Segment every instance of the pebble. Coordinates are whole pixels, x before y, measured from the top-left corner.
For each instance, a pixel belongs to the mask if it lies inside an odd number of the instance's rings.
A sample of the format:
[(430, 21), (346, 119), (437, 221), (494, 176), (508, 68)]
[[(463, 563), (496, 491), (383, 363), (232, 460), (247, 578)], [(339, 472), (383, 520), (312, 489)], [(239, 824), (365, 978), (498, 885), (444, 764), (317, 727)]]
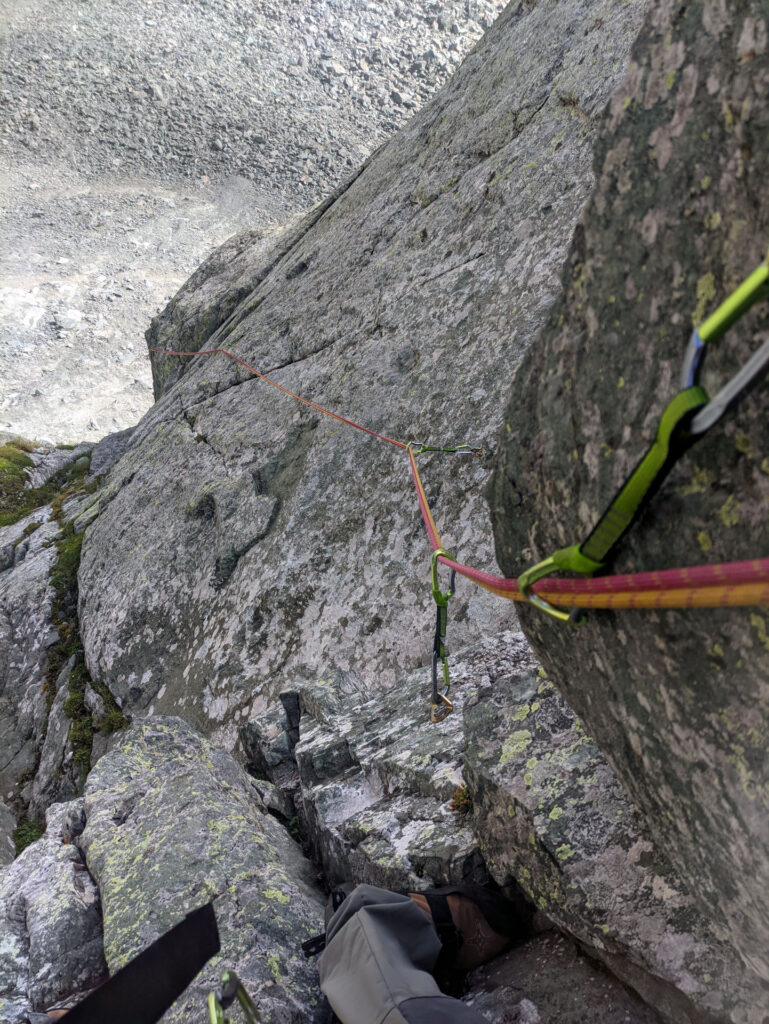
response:
[(56, 314), (55, 320), (58, 327), (62, 330), (68, 331), (78, 327), (84, 315), (77, 309), (68, 309), (62, 313)]

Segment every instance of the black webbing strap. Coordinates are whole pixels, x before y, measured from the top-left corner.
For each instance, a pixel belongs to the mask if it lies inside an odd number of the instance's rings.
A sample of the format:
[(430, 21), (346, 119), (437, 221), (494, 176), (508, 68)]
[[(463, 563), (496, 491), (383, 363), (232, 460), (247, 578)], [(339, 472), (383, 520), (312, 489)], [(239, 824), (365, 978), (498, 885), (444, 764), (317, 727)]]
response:
[(326, 943), (326, 935), (325, 932), (312, 937), (301, 944), (301, 948), (306, 959), (319, 954), (325, 949)]
[(213, 904), (209, 903), (187, 915), (182, 921), (158, 939), (66, 1014), (66, 1024), (155, 1024), (187, 987), (210, 958), (221, 950)]
[[(342, 883), (331, 890), (327, 903), (325, 913), (325, 922), (327, 927), (334, 913), (338, 910), (355, 887), (353, 883)], [(322, 952), (326, 945), (326, 931), (304, 941), (301, 946), (305, 958), (309, 958)]]
[(452, 976), (453, 965), (463, 941), (462, 937), (455, 927), (446, 896), (433, 893), (427, 892), (422, 894), (426, 899), (430, 908), (435, 929), (441, 942), (442, 948), (435, 965), (433, 969), (433, 973), (440, 986), (445, 990)]

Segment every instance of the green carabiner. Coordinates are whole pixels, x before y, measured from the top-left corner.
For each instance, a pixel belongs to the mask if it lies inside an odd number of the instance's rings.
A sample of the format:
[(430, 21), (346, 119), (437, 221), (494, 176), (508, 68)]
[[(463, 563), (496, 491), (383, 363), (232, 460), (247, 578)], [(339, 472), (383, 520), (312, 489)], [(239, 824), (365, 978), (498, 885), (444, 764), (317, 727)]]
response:
[(209, 993), (208, 1000), (209, 1020), (211, 1024), (232, 1024), (232, 1019), (224, 1013), (235, 1001), (239, 1003), (248, 1024), (262, 1024), (262, 1018), (256, 1006), (237, 975), (234, 971), (225, 971), (221, 980), (221, 991)]

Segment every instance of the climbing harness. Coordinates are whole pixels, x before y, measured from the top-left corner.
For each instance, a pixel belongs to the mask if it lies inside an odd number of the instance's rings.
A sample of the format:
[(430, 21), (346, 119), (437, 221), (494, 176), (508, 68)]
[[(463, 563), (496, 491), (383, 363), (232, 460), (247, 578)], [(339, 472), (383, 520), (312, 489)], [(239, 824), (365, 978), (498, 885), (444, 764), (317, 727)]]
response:
[[(442, 545), (416, 464), (416, 455), (435, 452), (482, 457), (482, 448), (472, 445), (436, 446), (423, 442), (405, 442), (386, 436), (295, 394), (223, 347), (195, 352), (150, 348), (153, 353), (176, 356), (225, 355), (262, 380), (310, 408), (407, 452), (420, 509), (432, 549), (431, 576), (436, 608), (436, 626), (432, 664), (431, 722), (441, 722), (451, 711), (449, 666), (445, 643), (448, 605), (457, 573), (500, 597), (532, 604), (562, 621), (579, 622), (581, 609), (658, 609), (760, 605), (769, 605), (769, 558), (661, 571), (590, 578), (605, 567), (613, 551), (655, 493), (677, 460), (760, 380), (769, 367), (768, 340), (711, 400), (699, 381), (708, 344), (715, 342), (760, 299), (769, 296), (769, 265), (765, 262), (745, 280), (692, 335), (683, 362), (680, 389), (662, 413), (654, 442), (621, 487), (584, 542), (557, 551), (515, 579), (500, 577), (454, 561)], [(441, 592), (437, 575), (438, 562), (451, 570), (449, 592)], [(552, 580), (546, 578), (558, 570), (572, 571), (589, 578)], [(442, 690), (438, 683), (438, 662), (441, 666)]]
[(530, 591), (534, 583), (560, 569), (591, 576), (605, 567), (611, 553), (639, 516), (679, 458), (738, 401), (741, 396), (758, 381), (769, 365), (769, 341), (763, 345), (712, 401), (699, 383), (707, 347), (721, 338), (732, 325), (760, 299), (769, 295), (769, 267), (765, 262), (692, 334), (684, 359), (681, 375), (681, 388), (668, 404), (660, 419), (655, 440), (615, 496), (586, 539), (579, 544), (560, 549), (519, 576), (518, 583), (521, 593), (542, 610), (562, 621), (574, 620), (574, 613), (555, 608), (546, 600)]
[[(450, 557), (447, 552), (440, 548), (433, 552), (431, 562), (431, 576), (433, 596), (436, 604), (436, 623), (432, 661), (431, 723), (441, 722), (453, 709), (453, 703), (449, 700), (450, 680), (447, 650), (445, 646), (447, 626), (447, 615), (448, 603), (454, 592), (456, 571), (451, 569), (448, 592), (441, 592), (438, 576), (438, 556)], [(438, 664), (440, 660), (441, 666), (443, 690), (439, 690), (438, 679)]]
[(222, 976), (220, 990), (209, 993), (208, 1000), (209, 1018), (210, 1024), (232, 1024), (232, 1019), (224, 1013), (236, 1002), (240, 1005), (246, 1020), (250, 1024), (260, 1024), (262, 1018), (255, 1004), (249, 995), (235, 971), (227, 970)]

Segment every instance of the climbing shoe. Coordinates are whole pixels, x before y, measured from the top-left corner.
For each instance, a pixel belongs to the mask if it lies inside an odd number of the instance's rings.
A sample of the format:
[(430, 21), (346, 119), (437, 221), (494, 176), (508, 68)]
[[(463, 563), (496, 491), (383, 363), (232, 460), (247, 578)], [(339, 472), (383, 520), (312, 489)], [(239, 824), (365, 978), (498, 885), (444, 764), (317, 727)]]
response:
[(421, 893), (408, 893), (413, 902), (432, 917), (443, 947), (437, 968), (438, 973), (445, 971), (467, 971), (487, 962), (498, 955), (513, 942), (522, 940), (529, 935), (531, 924), (531, 911), (525, 903), (509, 900), (501, 893), (476, 885), (458, 885), (426, 890)]

